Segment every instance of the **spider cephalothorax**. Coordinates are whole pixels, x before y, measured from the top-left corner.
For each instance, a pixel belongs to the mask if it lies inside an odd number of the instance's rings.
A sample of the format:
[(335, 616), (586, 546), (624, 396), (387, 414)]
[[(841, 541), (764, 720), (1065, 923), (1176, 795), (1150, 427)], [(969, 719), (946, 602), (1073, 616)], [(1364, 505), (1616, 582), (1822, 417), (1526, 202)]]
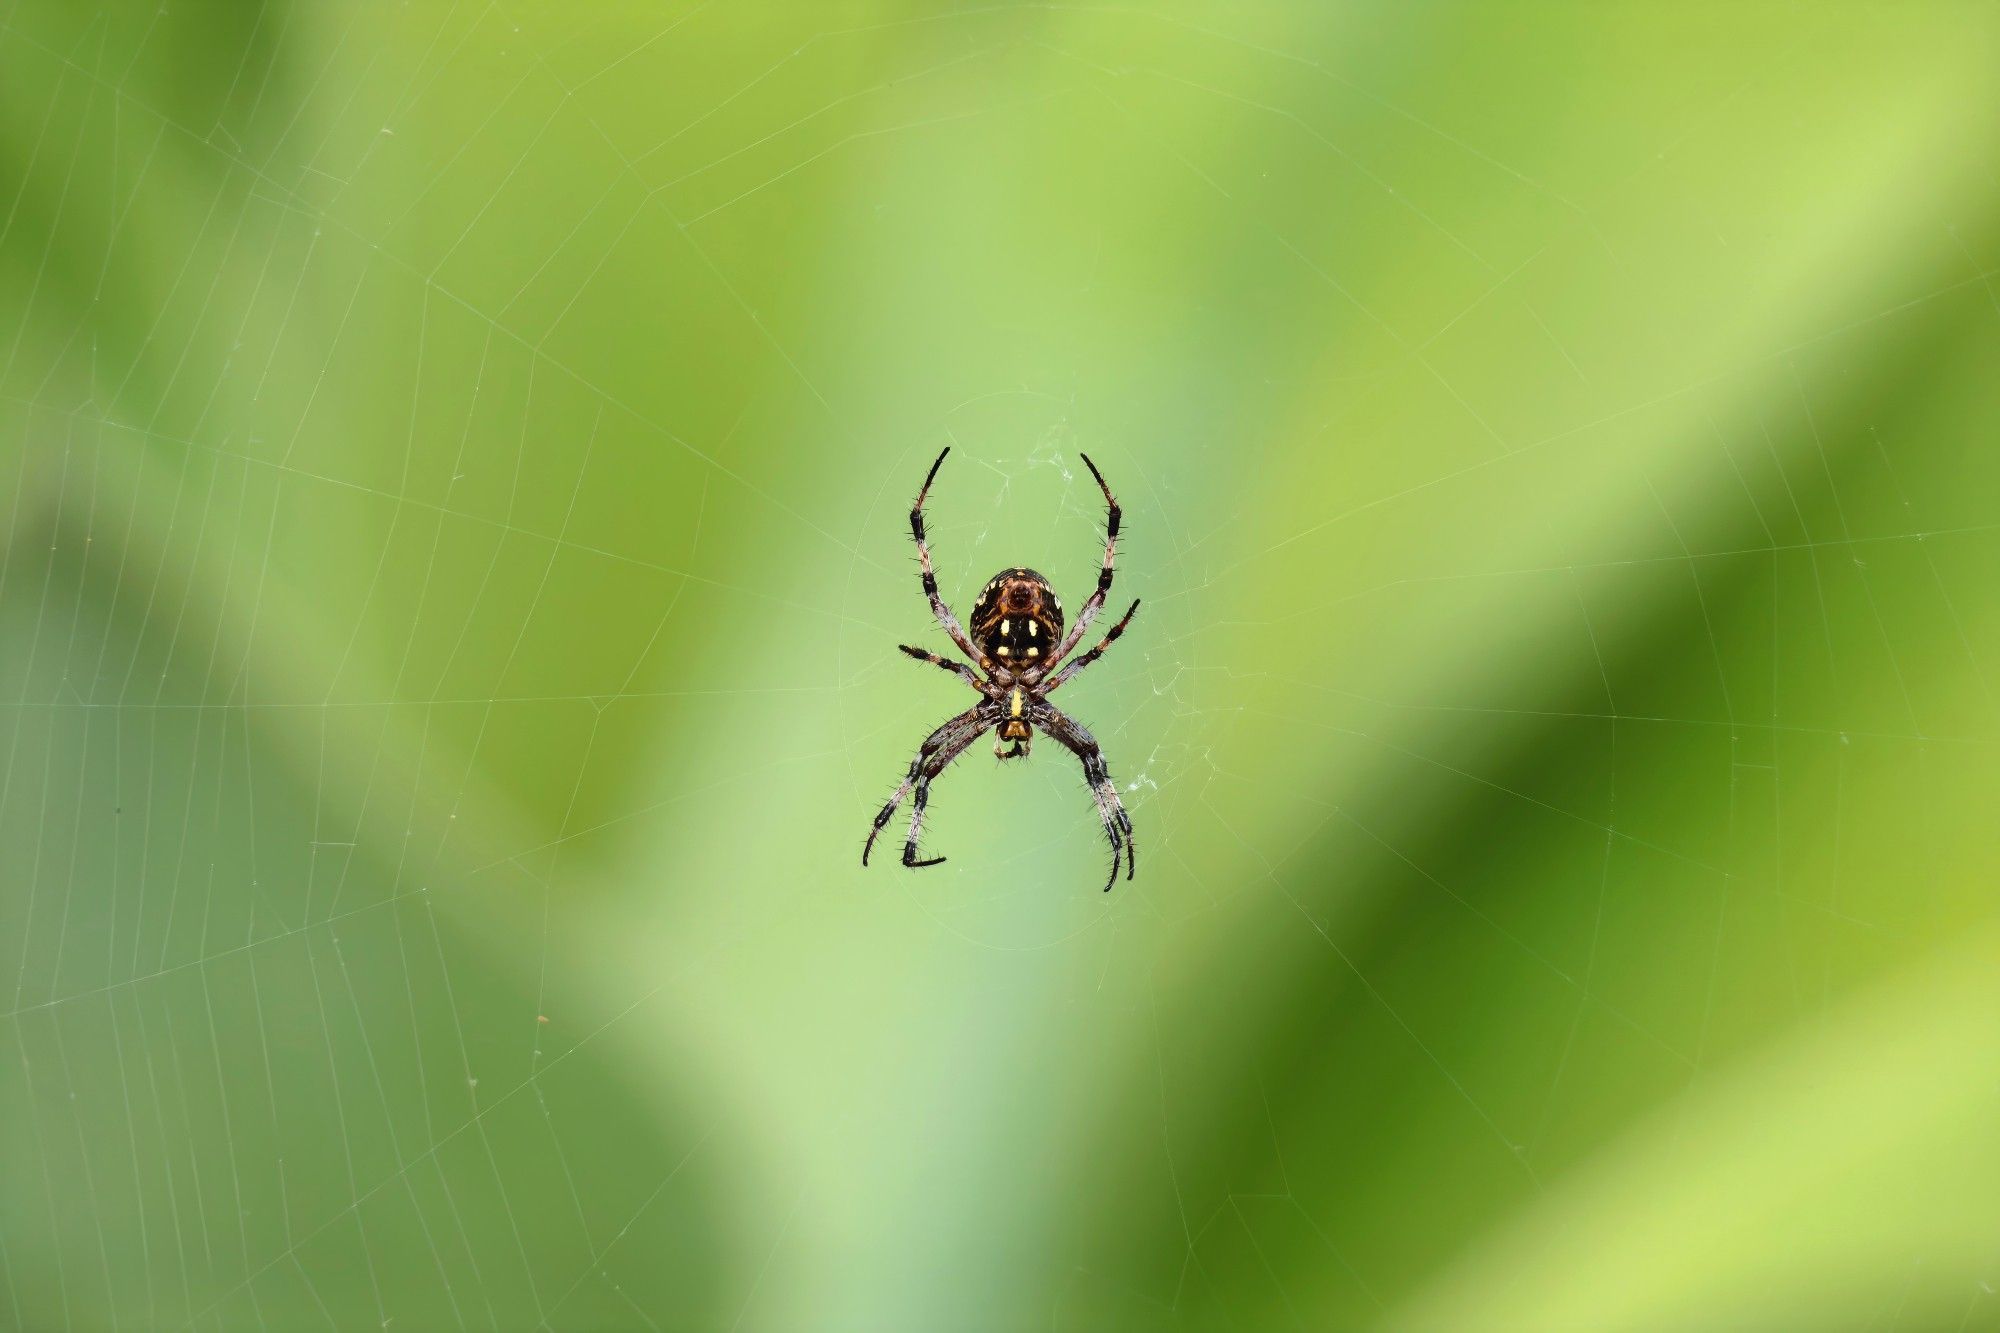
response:
[(906, 795), (912, 799), (912, 817), (902, 857), (905, 866), (933, 866), (945, 858), (918, 859), (917, 850), (931, 782), (988, 729), (998, 733), (995, 753), (1002, 759), (1025, 757), (1034, 729), (1039, 728), (1078, 756), (1114, 857), (1106, 890), (1115, 882), (1122, 857), (1128, 880), (1136, 870), (1133, 829), (1101, 752), (1090, 732), (1050, 703), (1047, 696), (1100, 656), (1122, 634), (1140, 603), (1136, 601), (1093, 649), (1065, 662), (1101, 609), (1112, 582), (1121, 511), (1107, 484), (1086, 455), (1083, 459), (1103, 493), (1107, 507), (1106, 545), (1095, 589), (1066, 633), (1061, 603), (1043, 575), (1021, 566), (1004, 570), (987, 583), (974, 601), (970, 636), (940, 595), (926, 537), (922, 505), (948, 450), (932, 466), (910, 512), (911, 531), (918, 548), (922, 585), (937, 621), (961, 653), (986, 673), (918, 647), (903, 645), (900, 651), (957, 675), (983, 696), (981, 703), (941, 725), (925, 740), (902, 782), (876, 816), (864, 847), (864, 866), (874, 842)]

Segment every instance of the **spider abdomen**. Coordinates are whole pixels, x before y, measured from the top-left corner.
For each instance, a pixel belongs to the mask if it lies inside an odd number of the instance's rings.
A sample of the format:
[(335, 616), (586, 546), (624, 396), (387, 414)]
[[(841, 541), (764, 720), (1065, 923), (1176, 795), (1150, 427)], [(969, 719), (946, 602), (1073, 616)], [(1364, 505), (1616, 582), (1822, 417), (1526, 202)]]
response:
[(1060, 602), (1046, 579), (1033, 569), (1018, 567), (1001, 571), (989, 580), (973, 603), (970, 628), (977, 646), (997, 664), (1012, 670), (1031, 669), (1050, 654), (1063, 635), (1064, 619)]

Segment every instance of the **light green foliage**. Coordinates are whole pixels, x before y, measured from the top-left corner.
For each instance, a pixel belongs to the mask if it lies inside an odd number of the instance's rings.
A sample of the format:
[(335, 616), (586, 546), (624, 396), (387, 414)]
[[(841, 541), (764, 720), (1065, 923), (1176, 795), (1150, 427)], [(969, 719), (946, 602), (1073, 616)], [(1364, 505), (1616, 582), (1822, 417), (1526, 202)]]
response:
[[(1048, 5), (0, 1), (0, 1325), (28, 1328), (1956, 1328), (1999, 1319), (2000, 683), (2000, 21), (1991, 5)], [(894, 645), (944, 646), (920, 597), (903, 511), (946, 443), (930, 524), (948, 598), (1017, 563), (1047, 572), (1073, 613), (1093, 579), (1103, 511), (1078, 450), (1100, 462), (1127, 513), (1114, 607), (1146, 599), (1129, 634), (1061, 698), (1103, 740), (1138, 829), (1138, 879), (1100, 895), (1106, 851), (1074, 761), (1049, 741), (1003, 769), (979, 746), (934, 789), (927, 872), (857, 865), (867, 821), (918, 743), (967, 693)]]

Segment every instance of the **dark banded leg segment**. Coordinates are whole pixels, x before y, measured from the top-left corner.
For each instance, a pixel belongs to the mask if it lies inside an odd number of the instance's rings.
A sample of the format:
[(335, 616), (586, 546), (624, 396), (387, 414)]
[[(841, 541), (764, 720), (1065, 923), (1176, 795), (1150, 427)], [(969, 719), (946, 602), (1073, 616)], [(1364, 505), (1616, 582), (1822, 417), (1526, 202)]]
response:
[(959, 621), (940, 595), (926, 535), (923, 508), (929, 489), (950, 450), (948, 446), (934, 462), (910, 512), (910, 525), (920, 559), (920, 581), (937, 621), (957, 647), (975, 664), (983, 664), (983, 657), (970, 641)]
[(1117, 879), (1121, 837), (1126, 865), (1126, 877), (1129, 881), (1136, 872), (1136, 843), (1131, 822), (1118, 795), (1115, 783), (1111, 779), (1101, 752), (1093, 762), (1085, 761), (1086, 778), (1113, 851), (1111, 869), (1104, 891), (1108, 892)]
[(927, 662), (959, 677), (983, 694), (991, 694), (987, 684), (971, 667), (963, 663), (952, 661), (922, 648), (909, 645), (899, 645), (900, 651), (916, 660)]
[(1128, 610), (1099, 643), (1087, 652), (1063, 665), (1041, 688), (1043, 693), (1052, 691), (1080, 672), (1103, 654), (1108, 647), (1120, 637), (1133, 617), (1141, 602), (1136, 599)]
[(926, 738), (903, 779), (874, 819), (864, 846), (862, 864), (866, 866), (874, 843), (888, 823), (905, 797), (914, 792), (912, 825), (903, 858), (905, 866), (922, 866), (935, 864), (945, 859), (917, 860), (915, 853), (930, 782), (994, 723), (998, 711), (989, 701), (951, 719)]
[[(912, 798), (912, 812), (906, 841), (902, 856), (902, 865), (911, 868), (922, 868), (942, 863), (947, 859), (943, 855), (920, 859), (917, 854), (933, 774), (926, 772), (917, 779)], [(946, 755), (942, 763), (947, 764), (967, 747), (962, 745), (957, 751)]]
[(1120, 531), (1122, 512), (1111, 490), (1087, 455), (1080, 455), (1103, 493), (1107, 506), (1107, 532), (1104, 556), (1096, 587), (1081, 609), (1075, 622), (1050, 656), (1051, 665), (1067, 656), (1081, 640), (1091, 623), (1101, 610), (1113, 580), (1117, 539)]
[(1101, 749), (1090, 732), (1079, 723), (1045, 701), (1038, 701), (1032, 709), (1034, 723), (1079, 757), (1106, 836), (1112, 848), (1111, 872), (1104, 889), (1108, 892), (1116, 881), (1122, 856), (1128, 881), (1136, 873), (1136, 843), (1132, 824), (1112, 781)]

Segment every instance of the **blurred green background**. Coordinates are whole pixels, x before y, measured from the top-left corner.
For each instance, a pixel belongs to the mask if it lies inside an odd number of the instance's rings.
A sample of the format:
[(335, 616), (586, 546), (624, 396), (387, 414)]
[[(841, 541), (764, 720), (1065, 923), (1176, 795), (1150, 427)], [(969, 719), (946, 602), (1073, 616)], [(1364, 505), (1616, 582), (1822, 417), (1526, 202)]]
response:
[[(1974, 1328), (2000, 1325), (2000, 175), (2000, 11), (1992, 5), (1080, 5), (0, 0), (0, 1323), (30, 1329)], [(982, 743), (935, 788), (928, 872), (857, 864), (868, 819), (920, 740), (966, 693), (894, 646), (942, 643), (920, 595), (903, 510), (946, 443), (931, 523), (947, 597), (1024, 562), (1080, 603), (1097, 562), (1103, 510), (1077, 451), (1098, 459), (1126, 508), (1118, 598), (1146, 599), (1130, 633), (1064, 700), (1103, 740), (1139, 831), (1138, 879), (1098, 893), (1106, 852), (1075, 761), (1050, 742), (1003, 770)]]

